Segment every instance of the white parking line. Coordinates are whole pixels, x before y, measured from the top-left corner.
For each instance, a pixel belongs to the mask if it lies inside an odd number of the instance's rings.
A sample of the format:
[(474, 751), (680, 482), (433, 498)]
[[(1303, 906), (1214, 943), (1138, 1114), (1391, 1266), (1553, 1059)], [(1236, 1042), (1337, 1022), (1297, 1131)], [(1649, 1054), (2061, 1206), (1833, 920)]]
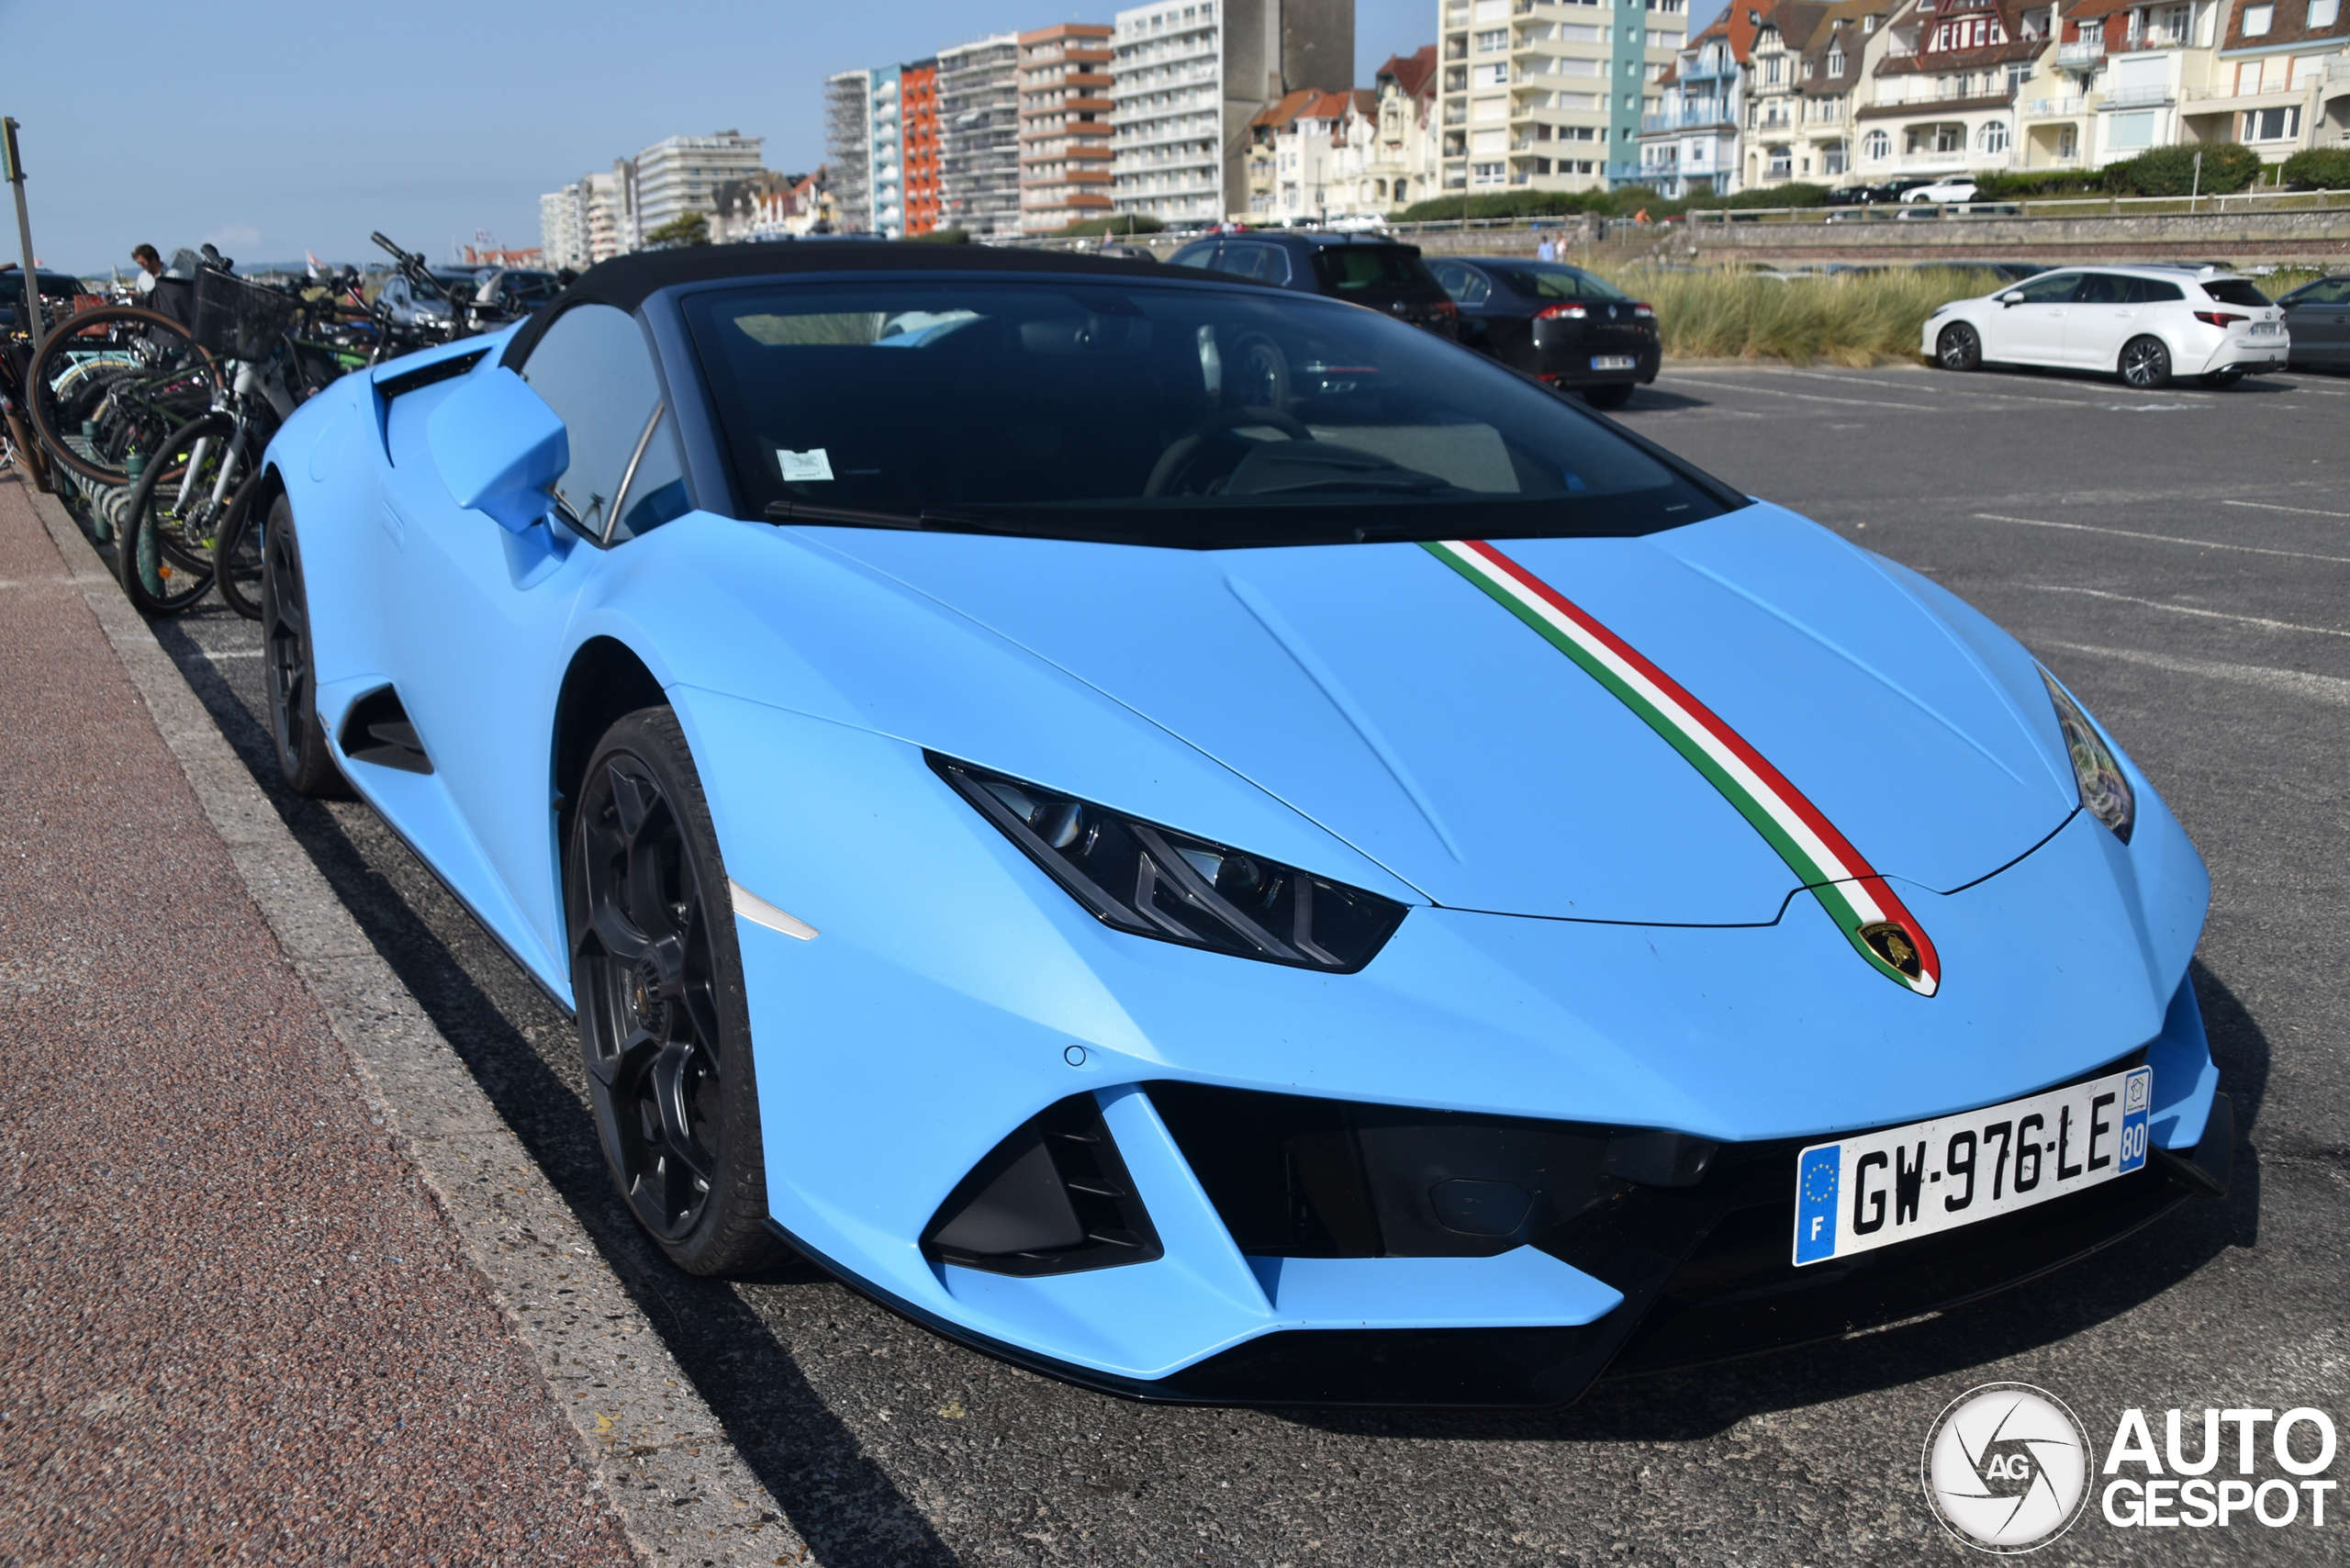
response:
[(1947, 412), (1947, 409), (1931, 406), (1894, 403), (1877, 399), (1846, 398), (1795, 392), (1774, 386), (1750, 386), (1732, 382), (1704, 378), (1703, 384), (1712, 386), (1747, 392), (1755, 396), (1795, 399), (1875, 409), (1902, 409), (1913, 411)]
[(2179, 674), (2240, 682), (2334, 705), (2350, 706), (2350, 679), (2259, 666), (2209, 660), (2144, 651), (2059, 642), (2046, 642), (2043, 647), (2143, 665)]
[(1978, 519), (2053, 529), (2091, 532), (2199, 548), (2225, 550), (2350, 565), (2350, 556), (2344, 556), (2192, 539), (2099, 526), (1979, 512), (1972, 515)]
[(2233, 499), (2226, 499), (2221, 504), (2243, 508), (2275, 510), (2342, 519), (2350, 519), (2350, 512), (2333, 511)]
[(2063, 585), (2026, 584), (2021, 586), (2045, 591), (2073, 594), (2102, 599), (2130, 603), (2190, 616), (2255, 625), (2265, 629), (2350, 638), (2350, 631), (2317, 627), (2258, 617), (2234, 614), (2169, 603), (2098, 589)]

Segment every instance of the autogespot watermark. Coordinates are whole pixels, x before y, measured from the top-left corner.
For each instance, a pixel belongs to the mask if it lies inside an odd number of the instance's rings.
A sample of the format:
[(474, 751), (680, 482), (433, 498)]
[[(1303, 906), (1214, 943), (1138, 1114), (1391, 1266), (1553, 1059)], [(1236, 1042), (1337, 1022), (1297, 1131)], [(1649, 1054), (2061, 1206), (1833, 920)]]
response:
[(2003, 1555), (2032, 1551), (2065, 1534), (2085, 1512), (2094, 1491), (2104, 1522), (2116, 1529), (2326, 1528), (2326, 1506), (2338, 1483), (2325, 1475), (2336, 1459), (2336, 1429), (2331, 1415), (2318, 1408), (2210, 1407), (2201, 1411), (2199, 1432), (2176, 1407), (2162, 1414), (2164, 1438), (2159, 1448), (2144, 1409), (2124, 1408), (2098, 1468), (2085, 1427), (2059, 1397), (2033, 1385), (2003, 1382), (1971, 1389), (1945, 1407), (1929, 1429), (1920, 1463), (1924, 1491), (1935, 1516), (1961, 1542)]

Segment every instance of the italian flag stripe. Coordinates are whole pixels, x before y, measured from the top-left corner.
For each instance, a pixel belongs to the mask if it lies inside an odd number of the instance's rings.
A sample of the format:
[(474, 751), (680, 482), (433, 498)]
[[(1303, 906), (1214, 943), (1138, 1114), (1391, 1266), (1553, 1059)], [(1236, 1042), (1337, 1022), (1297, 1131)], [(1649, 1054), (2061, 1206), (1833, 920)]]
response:
[(1918, 994), (1932, 996), (1939, 985), (1939, 961), (1926, 932), (1888, 885), (1815, 805), (1736, 732), (1665, 673), (1584, 610), (1491, 544), (1478, 540), (1427, 543), (1424, 547), (1520, 619), (1625, 703), (1710, 781), (1785, 861), (1873, 968)]

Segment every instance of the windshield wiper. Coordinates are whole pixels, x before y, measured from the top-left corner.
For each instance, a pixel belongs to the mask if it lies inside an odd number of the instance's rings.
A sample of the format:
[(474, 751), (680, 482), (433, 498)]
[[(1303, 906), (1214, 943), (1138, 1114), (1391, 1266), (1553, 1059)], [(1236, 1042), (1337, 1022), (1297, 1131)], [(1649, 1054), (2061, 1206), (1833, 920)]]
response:
[(970, 529), (992, 532), (1003, 532), (1002, 526), (971, 515), (925, 509), (911, 513), (861, 510), (786, 498), (767, 503), (763, 512), (767, 521), (776, 523), (805, 522), (911, 531)]

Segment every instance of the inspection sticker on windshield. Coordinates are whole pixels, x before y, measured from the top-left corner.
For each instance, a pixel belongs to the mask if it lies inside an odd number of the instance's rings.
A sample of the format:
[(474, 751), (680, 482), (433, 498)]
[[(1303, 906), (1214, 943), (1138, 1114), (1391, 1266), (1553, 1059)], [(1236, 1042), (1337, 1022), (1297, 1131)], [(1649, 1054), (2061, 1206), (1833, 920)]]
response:
[(827, 449), (820, 448), (803, 452), (778, 449), (777, 454), (780, 466), (781, 477), (785, 482), (832, 481), (834, 476), (830, 466)]
[(2148, 1157), (2151, 1069), (2138, 1067), (2083, 1083), (1978, 1110), (1807, 1148), (1797, 1158), (1794, 1263), (1798, 1266), (1846, 1257), (2020, 1210), (2140, 1170)]

